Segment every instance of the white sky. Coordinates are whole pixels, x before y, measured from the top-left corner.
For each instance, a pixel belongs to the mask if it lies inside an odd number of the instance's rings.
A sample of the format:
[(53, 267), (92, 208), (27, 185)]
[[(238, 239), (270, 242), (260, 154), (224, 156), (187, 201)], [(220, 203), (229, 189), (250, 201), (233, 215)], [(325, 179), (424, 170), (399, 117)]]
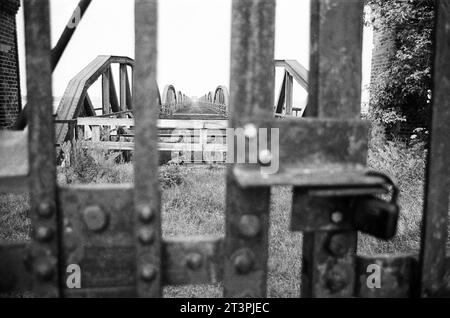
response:
[[(173, 84), (175, 88), (191, 96), (200, 96), (221, 84), (229, 86), (231, 11), (231, 0), (159, 0), (158, 53), (158, 82), (161, 92), (165, 84)], [(91, 4), (74, 34), (53, 75), (54, 96), (62, 96), (69, 80), (98, 55), (116, 55), (134, 57), (134, 0), (94, 0)], [(309, 58), (309, 0), (277, 0), (275, 59), (295, 59), (308, 68)], [(56, 43), (79, 0), (50, 0), (51, 5), (52, 37), (52, 46)], [(370, 77), (370, 67), (372, 40), (371, 30), (366, 29), (364, 41), (365, 49), (363, 55), (363, 86), (368, 84)], [(26, 91), (25, 86), (26, 79), (24, 59), (23, 9), (17, 14), (22, 87), (24, 96)]]

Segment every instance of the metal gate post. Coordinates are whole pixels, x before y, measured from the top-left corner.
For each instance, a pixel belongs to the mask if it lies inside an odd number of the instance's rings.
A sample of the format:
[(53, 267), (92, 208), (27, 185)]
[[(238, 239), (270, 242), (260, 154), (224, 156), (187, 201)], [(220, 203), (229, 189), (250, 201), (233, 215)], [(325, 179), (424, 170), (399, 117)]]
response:
[(27, 86), (27, 93), (29, 101), (29, 137), (28, 144), (29, 148), (31, 212), (32, 230), (31, 260), (33, 265), (34, 287), (35, 295), (42, 297), (58, 297), (60, 292), (59, 257), (59, 227), (58, 212), (56, 200), (56, 163), (54, 145), (53, 102), (52, 89), (52, 72), (50, 58), (50, 33), (49, 0), (28, 0), (24, 2), (26, 54)]
[[(334, 0), (330, 1), (318, 0), (311, 0), (311, 57), (308, 113), (313, 117), (345, 119), (358, 119), (360, 115), (362, 34), (363, 26), (363, 1), (355, 0)], [(357, 239), (357, 233), (355, 229), (339, 230), (339, 220), (335, 220), (338, 230), (332, 231), (320, 231), (305, 233), (303, 238), (302, 297), (346, 297), (353, 296), (355, 280), (355, 258)], [(316, 199), (319, 203), (317, 209), (323, 209), (324, 214), (330, 207), (339, 206), (339, 198), (331, 197)], [(302, 190), (294, 188), (293, 209), (299, 209), (298, 213), (302, 213), (304, 198), (305, 194)], [(335, 213), (335, 217), (346, 217), (348, 213), (331, 208), (331, 213)], [(334, 244), (341, 247), (339, 251), (330, 250), (328, 246)], [(350, 210), (345, 203), (342, 209)], [(340, 222), (343, 226), (346, 222)]]
[[(230, 127), (238, 128), (238, 120), (250, 122), (259, 118), (272, 118), (274, 74), (273, 57), (274, 59), (275, 0), (233, 0), (232, 7), (232, 22), (230, 104)], [(224, 283), (224, 297), (266, 297), (270, 191), (270, 187), (243, 189), (238, 186), (232, 176), (233, 163), (227, 170), (226, 225)]]
[(450, 3), (444, 0), (438, 0), (436, 6), (435, 47), (433, 83), (431, 139), (429, 148), (426, 181), (420, 260), (421, 288), (420, 292), (422, 297), (438, 296), (443, 293), (449, 293), (448, 277), (444, 279), (449, 262), (446, 259), (446, 246), (448, 234), (449, 187), (450, 161), (450, 143), (448, 142), (450, 115), (450, 30), (449, 26), (450, 16)]
[(162, 290), (161, 277), (161, 250), (162, 246), (161, 231), (160, 196), (158, 173), (158, 133), (157, 122), (159, 115), (158, 92), (156, 85), (157, 57), (157, 0), (135, 0), (135, 29), (136, 39), (135, 50), (136, 58), (133, 85), (134, 92), (133, 96), (135, 120), (135, 183), (134, 191), (135, 205), (135, 227), (137, 262), (137, 294), (141, 297), (161, 297)]

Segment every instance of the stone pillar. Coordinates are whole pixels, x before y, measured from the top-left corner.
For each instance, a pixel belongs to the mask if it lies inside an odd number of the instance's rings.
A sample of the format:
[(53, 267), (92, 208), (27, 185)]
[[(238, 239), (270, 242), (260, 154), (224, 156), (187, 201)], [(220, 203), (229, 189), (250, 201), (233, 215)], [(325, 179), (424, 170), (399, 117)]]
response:
[(16, 19), (16, 15), (20, 5), (20, 0), (0, 0), (0, 129), (10, 128), (14, 123), (21, 109), (21, 100), (20, 79), (17, 40)]

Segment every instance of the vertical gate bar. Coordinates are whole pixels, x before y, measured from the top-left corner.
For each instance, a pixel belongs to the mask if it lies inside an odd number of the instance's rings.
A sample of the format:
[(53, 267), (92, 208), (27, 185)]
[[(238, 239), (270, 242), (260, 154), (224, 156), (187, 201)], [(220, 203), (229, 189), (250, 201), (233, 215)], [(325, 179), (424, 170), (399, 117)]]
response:
[(436, 4), (436, 16), (433, 76), (432, 118), (430, 142), (428, 156), (425, 189), (423, 227), (421, 243), (420, 266), (421, 286), (420, 291), (422, 297), (438, 296), (440, 290), (449, 282), (444, 282), (445, 262), (445, 249), (446, 249), (449, 201), (450, 145), (448, 138), (450, 131), (450, 48), (450, 2), (439, 0)]
[(30, 170), (30, 190), (32, 233), (33, 238), (31, 252), (31, 258), (33, 262), (33, 277), (35, 297), (56, 297), (60, 296), (59, 253), (59, 244), (58, 217), (56, 201), (56, 162), (54, 146), (54, 133), (52, 97), (52, 74), (50, 58), (51, 47), (50, 32), (49, 0), (26, 0), (24, 4), (26, 56), (27, 88), (29, 103), (29, 135), (28, 139)]
[(108, 68), (102, 75), (102, 102), (103, 114), (108, 114), (111, 112), (110, 109), (110, 81), (109, 79), (110, 75), (110, 71)]
[[(361, 70), (363, 19), (363, 1), (357, 0), (311, 0), (311, 16), (313, 29), (311, 31), (311, 70), (309, 103), (308, 107), (312, 107), (309, 114), (316, 114), (320, 117), (327, 117), (347, 119), (360, 117), (361, 86)], [(357, 231), (351, 231), (306, 233), (303, 238), (302, 297), (346, 297), (353, 296), (355, 277), (355, 257), (357, 241)], [(345, 245), (345, 252), (340, 255), (335, 255), (329, 251), (327, 245), (334, 239)], [(294, 200), (304, 194), (302, 190), (294, 189)]]
[(160, 194), (158, 178), (158, 137), (157, 120), (159, 115), (158, 94), (156, 85), (157, 59), (157, 0), (135, 0), (135, 52), (136, 56), (133, 85), (134, 92), (135, 132), (135, 204), (136, 210), (135, 229), (137, 252), (137, 294), (141, 297), (161, 297), (162, 292), (161, 279), (161, 231)]
[[(251, 122), (260, 118), (269, 118), (273, 116), (274, 56), (274, 40), (275, 0), (233, 0), (232, 5), (231, 75), (230, 92), (230, 127), (236, 127), (239, 120)], [(224, 283), (224, 297), (266, 297), (269, 221), (270, 187), (244, 189), (240, 188), (232, 176), (233, 165), (229, 165), (227, 169), (226, 225)]]
[(308, 81), (308, 99), (307, 106), (304, 112), (303, 117), (318, 117), (318, 89), (319, 77), (318, 48), (319, 42), (320, 10), (320, 1), (314, 0), (310, 0), (310, 63)]
[(127, 109), (127, 75), (127, 65), (125, 64), (120, 64), (120, 76), (119, 80), (120, 84), (120, 111), (126, 111)]
[(292, 114), (293, 100), (293, 76), (286, 72), (286, 92), (285, 96), (286, 100), (286, 115), (294, 115)]

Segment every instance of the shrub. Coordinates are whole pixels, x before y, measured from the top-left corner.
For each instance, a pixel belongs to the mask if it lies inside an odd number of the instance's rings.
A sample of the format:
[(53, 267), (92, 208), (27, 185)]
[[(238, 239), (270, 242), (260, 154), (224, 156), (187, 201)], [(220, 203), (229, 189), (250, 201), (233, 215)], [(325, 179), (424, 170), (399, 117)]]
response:
[(395, 44), (394, 53), (388, 62), (388, 66), (380, 76), (377, 84), (371, 85), (371, 95), (370, 108), (373, 113), (396, 137), (396, 127), (400, 128), (406, 124), (405, 128), (409, 129), (408, 133), (413, 135), (413, 130), (418, 127), (427, 129), (429, 119), (431, 91), (432, 41), (432, 35), (434, 23), (434, 0), (411, 1), (393, 0), (369, 0), (368, 4), (372, 6), (372, 23), (375, 29), (383, 33), (393, 34)]
[(177, 164), (169, 163), (169, 164), (161, 166), (159, 170), (159, 178), (160, 184), (163, 189), (173, 187), (171, 186), (181, 185), (184, 181), (184, 174), (181, 169), (179, 164)]

